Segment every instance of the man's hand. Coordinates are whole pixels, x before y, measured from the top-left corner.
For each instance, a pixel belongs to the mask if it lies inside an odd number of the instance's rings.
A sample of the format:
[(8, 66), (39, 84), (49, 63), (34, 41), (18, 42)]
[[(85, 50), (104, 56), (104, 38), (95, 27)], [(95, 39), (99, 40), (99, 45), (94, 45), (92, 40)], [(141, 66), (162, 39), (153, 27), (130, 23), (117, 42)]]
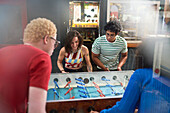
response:
[(110, 71), (109, 68), (107, 68), (105, 67), (104, 71)]
[(121, 67), (117, 67), (117, 71), (122, 71)]

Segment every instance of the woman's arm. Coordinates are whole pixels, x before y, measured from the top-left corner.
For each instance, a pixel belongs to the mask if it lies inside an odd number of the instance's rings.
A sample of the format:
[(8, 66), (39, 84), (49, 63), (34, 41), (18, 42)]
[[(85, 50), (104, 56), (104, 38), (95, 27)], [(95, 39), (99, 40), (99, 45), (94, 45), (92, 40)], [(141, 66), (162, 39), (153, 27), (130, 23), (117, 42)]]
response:
[(88, 48), (87, 47), (83, 45), (82, 48), (82, 50), (84, 54), (83, 55), (85, 58), (87, 66), (87, 70), (88, 72), (92, 72), (92, 66), (90, 61), (89, 52)]
[(65, 47), (63, 47), (60, 51), (57, 62), (58, 67), (61, 72), (62, 73), (66, 73), (63, 67), (63, 66), (62, 62), (65, 56)]

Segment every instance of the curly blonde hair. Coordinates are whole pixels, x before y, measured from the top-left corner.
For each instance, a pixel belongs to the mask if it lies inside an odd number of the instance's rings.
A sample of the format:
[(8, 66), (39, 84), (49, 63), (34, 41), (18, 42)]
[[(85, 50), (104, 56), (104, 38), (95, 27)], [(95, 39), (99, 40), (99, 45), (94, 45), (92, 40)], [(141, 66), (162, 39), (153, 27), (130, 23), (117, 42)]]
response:
[(24, 36), (23, 40), (24, 44), (26, 42), (37, 42), (41, 40), (39, 39), (41, 39), (47, 35), (50, 37), (54, 36), (56, 34), (57, 30), (55, 24), (51, 21), (45, 18), (36, 18), (38, 19), (34, 19), (28, 24), (27, 25), (24, 31)]

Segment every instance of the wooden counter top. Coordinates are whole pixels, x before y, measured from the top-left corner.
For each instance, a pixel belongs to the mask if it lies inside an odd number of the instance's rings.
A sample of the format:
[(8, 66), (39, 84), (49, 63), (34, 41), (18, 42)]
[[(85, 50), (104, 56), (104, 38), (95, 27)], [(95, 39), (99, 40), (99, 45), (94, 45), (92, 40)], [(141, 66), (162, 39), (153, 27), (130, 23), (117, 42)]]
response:
[(142, 42), (143, 41), (138, 40), (140, 41), (131, 41), (127, 40), (127, 44), (128, 48), (130, 47), (134, 47), (134, 48), (139, 46)]

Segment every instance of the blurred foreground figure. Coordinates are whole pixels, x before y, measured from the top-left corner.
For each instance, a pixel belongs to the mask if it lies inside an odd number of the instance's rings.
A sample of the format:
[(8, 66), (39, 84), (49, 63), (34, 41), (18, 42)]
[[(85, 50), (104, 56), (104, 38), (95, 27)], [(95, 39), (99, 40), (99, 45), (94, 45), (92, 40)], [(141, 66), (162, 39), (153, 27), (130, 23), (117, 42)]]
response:
[[(147, 39), (143, 40), (143, 44), (138, 48), (138, 56), (142, 56), (142, 61), (143, 65), (140, 67), (144, 69), (137, 69), (133, 74), (131, 77), (127, 87), (123, 96), (123, 97), (120, 102), (118, 102), (111, 108), (102, 110), (100, 113), (134, 113), (135, 109), (138, 108), (138, 113), (169, 113), (170, 111), (170, 75), (166, 76), (165, 77), (166, 74), (161, 73), (159, 77), (159, 74), (155, 73), (152, 68), (155, 61), (153, 60), (155, 56), (155, 47), (160, 48), (160, 47), (157, 42), (159, 42), (163, 40), (164, 39), (160, 39), (155, 38), (151, 39)], [(170, 42), (170, 38), (168, 41), (165, 41), (164, 45), (168, 45), (161, 48), (166, 50), (168, 46), (169, 47)], [(161, 56), (168, 59), (161, 59), (162, 63), (163, 63), (164, 60), (169, 60), (169, 58), (164, 56)], [(166, 68), (170, 69), (170, 64), (167, 65)], [(91, 111), (91, 113), (99, 113), (96, 111)], [(166, 51), (165, 50), (167, 56), (170, 52)], [(162, 66), (165, 64), (160, 64)], [(162, 52), (163, 53), (158, 53), (160, 54), (164, 53)], [(157, 45), (159, 46), (155, 46), (155, 45)]]
[(1, 49), (0, 50), (0, 113), (26, 113), (27, 109), (27, 105), (28, 107), (28, 112), (31, 113), (46, 113), (45, 109), (47, 92), (48, 84), (52, 68), (50, 56), (52, 55), (53, 51), (57, 45), (56, 35), (57, 31), (56, 27), (55, 27), (54, 23), (47, 19), (43, 18), (39, 18), (32, 20), (26, 27), (24, 31), (24, 36), (23, 40), (24, 44), (17, 45), (5, 47)]

